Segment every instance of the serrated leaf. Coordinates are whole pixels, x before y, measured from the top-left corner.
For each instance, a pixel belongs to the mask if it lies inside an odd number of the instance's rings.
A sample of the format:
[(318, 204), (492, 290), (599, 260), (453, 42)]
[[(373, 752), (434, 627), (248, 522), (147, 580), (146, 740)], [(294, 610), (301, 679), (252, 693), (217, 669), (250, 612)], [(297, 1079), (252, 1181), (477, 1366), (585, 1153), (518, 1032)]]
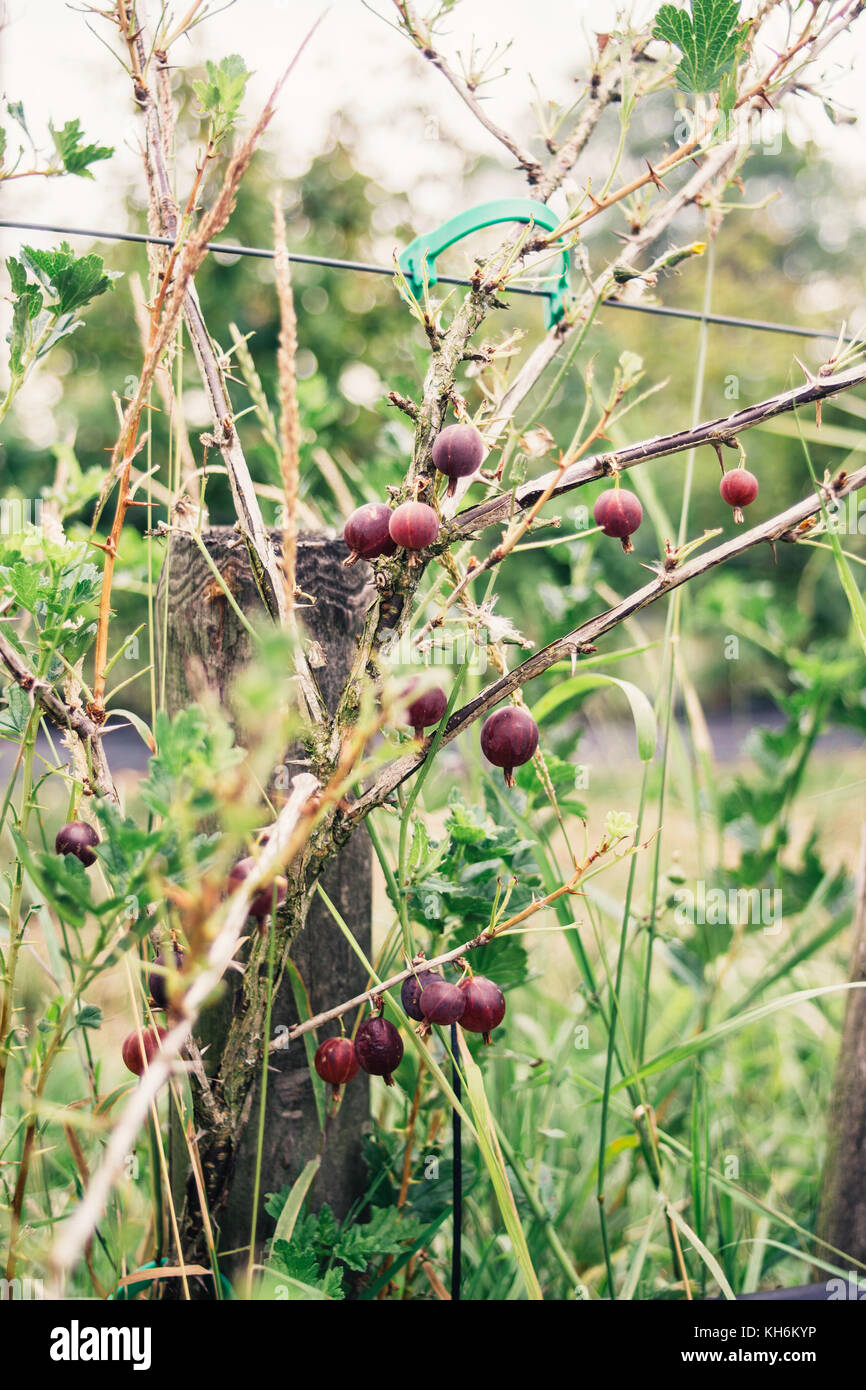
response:
[(31, 712), (31, 703), (28, 694), (16, 684), (11, 684), (4, 693), (5, 706), (0, 713), (0, 728), (3, 732), (18, 736), (23, 735), (29, 721)]
[(202, 118), (209, 117), (212, 123), (212, 138), (218, 142), (227, 134), (236, 120), (250, 75), (241, 56), (234, 54), (223, 59), (218, 63), (206, 61), (207, 80), (194, 80), (192, 86), (200, 104)]
[(395, 1207), (380, 1207), (374, 1209), (370, 1221), (362, 1225), (354, 1224), (341, 1232), (334, 1251), (334, 1256), (356, 1272), (364, 1272), (370, 1264), (386, 1255), (398, 1253), (404, 1245), (415, 1240), (423, 1229), (422, 1223), (411, 1217), (401, 1216), (401, 1212)]
[(65, 123), (59, 130), (49, 123), (49, 128), (59, 160), (66, 172), (82, 177), (93, 178), (89, 165), (110, 158), (114, 152), (114, 148), (82, 143), (83, 133), (79, 119), (74, 119)]
[(21, 248), (21, 260), (55, 302), (51, 306), (59, 319), (73, 313), (110, 289), (112, 280), (117, 278), (117, 273), (105, 271), (102, 258), (94, 252), (80, 257), (75, 255), (68, 243), (64, 241), (59, 247), (43, 250), (26, 246)]
[(657, 13), (652, 33), (653, 37), (672, 44), (680, 50), (682, 58), (675, 75), (680, 89), (693, 94), (713, 92), (718, 89), (723, 79), (736, 66), (746, 26), (740, 24), (738, 0), (690, 0), (691, 14), (670, 3), (664, 4)]

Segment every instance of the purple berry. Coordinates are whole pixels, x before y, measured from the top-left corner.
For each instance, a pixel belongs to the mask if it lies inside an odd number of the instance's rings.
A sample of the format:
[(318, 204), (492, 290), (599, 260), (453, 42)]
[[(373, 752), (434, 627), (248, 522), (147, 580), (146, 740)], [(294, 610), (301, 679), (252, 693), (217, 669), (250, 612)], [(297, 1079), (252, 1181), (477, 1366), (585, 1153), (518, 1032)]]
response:
[[(249, 915), (261, 922), (272, 912), (274, 903), (273, 885), (269, 885), (257, 892), (250, 902)], [(256, 865), (256, 860), (252, 857), (247, 857), (238, 861), (231, 870), (228, 879), (228, 892), (234, 892), (247, 877)], [(287, 881), (283, 876), (277, 876), (274, 881), (277, 889), (276, 901), (277, 907), (285, 900), (288, 886)]]
[(742, 508), (751, 504), (758, 495), (759, 485), (757, 477), (748, 470), (738, 467), (724, 474), (720, 484), (720, 493), (723, 500), (734, 509), (733, 518), (736, 523), (742, 523), (744, 519)]
[(408, 705), (406, 711), (406, 721), (413, 729), (415, 738), (422, 738), (426, 727), (439, 724), (447, 708), (447, 696), (441, 688), (435, 687), (422, 694)]
[(161, 1048), (162, 1039), (166, 1036), (166, 1030), (160, 1027), (156, 1027), (130, 1033), (123, 1042), (121, 1051), (123, 1061), (127, 1068), (140, 1077)]
[(432, 449), (432, 461), (437, 470), (449, 478), (448, 496), (454, 495), (456, 479), (473, 475), (478, 470), (486, 452), (486, 447), (480, 433), (470, 424), (454, 424), (443, 429), (435, 439)]
[(403, 1045), (399, 1032), (390, 1021), (380, 1017), (370, 1017), (361, 1023), (357, 1031), (355, 1041), (355, 1050), (360, 1067), (369, 1074), (382, 1076), (387, 1085), (394, 1085), (392, 1073), (400, 1063), (403, 1055)]
[[(165, 1012), (168, 1002), (167, 988), (168, 980), (167, 975), (163, 972), (168, 968), (166, 958), (167, 952), (161, 951), (154, 957), (153, 966), (158, 968), (151, 971), (148, 978), (148, 988), (155, 1007)], [(173, 943), (173, 969), (178, 972), (182, 969), (183, 959), (183, 951), (177, 943)]]
[(478, 975), (462, 980), (458, 988), (463, 993), (465, 1000), (464, 1012), (460, 1020), (461, 1025), (466, 1031), (483, 1034), (485, 1046), (491, 1043), (490, 1032), (501, 1023), (506, 1011), (505, 998), (500, 988), (490, 979)]
[(344, 524), (343, 539), (351, 553), (343, 563), (347, 567), (361, 558), (368, 560), (384, 555), (393, 555), (397, 548), (388, 531), (392, 514), (390, 507), (382, 503), (368, 503), (354, 511)]
[(332, 1086), (334, 1098), (338, 1098), (341, 1086), (354, 1078), (359, 1070), (359, 1064), (354, 1044), (349, 1038), (342, 1036), (331, 1038), (321, 1043), (317, 1049), (314, 1060), (315, 1069), (320, 1078)]
[(516, 706), (509, 706), (494, 713), (485, 721), (481, 731), (481, 748), (486, 758), (496, 766), (503, 768), (506, 786), (514, 787), (513, 768), (529, 761), (537, 749), (539, 736), (537, 723), (528, 712)]
[(422, 988), (419, 1000), (419, 1006), (426, 1024), (448, 1025), (459, 1020), (464, 1012), (466, 1001), (464, 995), (456, 984), (451, 984), (442, 979), (434, 978)]
[(622, 541), (626, 553), (634, 548), (628, 538), (641, 526), (643, 511), (639, 499), (631, 492), (621, 487), (610, 489), (602, 493), (596, 500), (593, 511), (594, 520), (605, 535), (618, 538)]
[(404, 1010), (409, 1017), (418, 1022), (422, 1022), (424, 1017), (419, 1004), (420, 995), (425, 986), (434, 980), (441, 978), (433, 971), (419, 969), (417, 974), (411, 975), (404, 980), (401, 989), (401, 1002)]
[(87, 868), (97, 861), (92, 849), (99, 844), (99, 838), (92, 826), (82, 821), (71, 821), (60, 828), (55, 841), (55, 850), (58, 855), (72, 854)]
[(410, 551), (419, 551), (424, 549), (435, 541), (439, 531), (439, 518), (434, 509), (427, 504), (415, 501), (407, 501), (399, 506), (390, 516), (390, 535), (395, 544)]

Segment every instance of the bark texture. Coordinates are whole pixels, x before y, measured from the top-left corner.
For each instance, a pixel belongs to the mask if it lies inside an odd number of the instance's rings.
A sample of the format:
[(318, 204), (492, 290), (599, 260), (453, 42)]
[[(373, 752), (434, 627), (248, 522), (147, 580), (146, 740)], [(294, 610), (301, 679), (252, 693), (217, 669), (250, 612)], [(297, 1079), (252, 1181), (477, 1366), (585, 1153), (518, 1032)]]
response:
[[(828, 1149), (824, 1172), (817, 1234), (837, 1248), (866, 1265), (866, 989), (854, 989), (848, 994), (829, 1122)], [(855, 939), (850, 979), (857, 982), (866, 981), (866, 826), (864, 822), (858, 875), (855, 919)]]
[[(215, 691), (231, 718), (231, 687), (236, 676), (253, 657), (253, 641), (237, 617), (192, 538), (175, 533), (161, 574), (157, 610), (166, 638), (165, 701), (172, 714), (199, 698), (204, 683)], [(314, 535), (298, 537), (297, 586), (317, 601), (301, 611), (305, 631), (320, 645), (326, 664), (315, 670), (330, 713), (334, 713), (372, 595), (369, 567), (361, 563), (344, 570), (344, 543)], [(319, 1152), (320, 1132), (304, 1045), (297, 1041), (287, 1053), (274, 1053), (268, 1086), (261, 1183), (263, 1195), (291, 1183), (309, 1159)], [(303, 979), (314, 1014), (366, 987), (363, 969), (319, 898), (313, 896), (304, 927), (291, 946), (290, 957)], [(346, 1089), (338, 1117), (332, 1122), (315, 1192), (316, 1204), (328, 1202), (341, 1217), (364, 1190), (361, 1142), (369, 1111), (369, 1082), (362, 1072)], [(258, 1126), (259, 1052), (245, 1132), (229, 1154), (228, 1175), (217, 1216), (221, 1250), (231, 1251), (249, 1244)], [(371, 887), (370, 844), (362, 826), (321, 875), (323, 885), (367, 953), (370, 949)], [(263, 611), (245, 545), (233, 528), (216, 528), (204, 533), (205, 546), (241, 610), (249, 616)], [(233, 977), (222, 1000), (203, 1014), (198, 1031), (209, 1075), (219, 1077), (219, 1092), (231, 1091), (236, 1079), (221, 1074), (222, 1052), (233, 1015), (242, 1005), (241, 977)], [(273, 1001), (272, 1027), (299, 1021), (288, 971)], [(186, 1181), (184, 1145), (173, 1142), (173, 1188), (181, 1200)], [(270, 1223), (259, 1211), (258, 1236), (269, 1235)], [(270, 536), (278, 552), (281, 534), (275, 530)], [(301, 768), (289, 765), (290, 776)]]

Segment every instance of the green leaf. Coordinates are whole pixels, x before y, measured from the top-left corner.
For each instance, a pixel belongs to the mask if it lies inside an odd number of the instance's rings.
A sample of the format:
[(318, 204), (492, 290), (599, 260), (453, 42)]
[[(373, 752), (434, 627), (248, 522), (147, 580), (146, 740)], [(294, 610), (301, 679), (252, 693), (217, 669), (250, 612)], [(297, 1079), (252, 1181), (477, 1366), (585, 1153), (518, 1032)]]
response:
[(55, 302), (50, 306), (56, 315), (63, 316), (73, 313), (110, 289), (112, 280), (117, 278), (117, 273), (105, 271), (102, 258), (94, 253), (79, 257), (75, 255), (68, 243), (64, 241), (57, 248), (42, 250), (26, 246), (21, 248), (21, 260)]
[(738, 62), (746, 26), (739, 23), (739, 0), (690, 0), (691, 14), (670, 3), (663, 5), (658, 12), (652, 33), (653, 37), (672, 44), (680, 50), (682, 58), (676, 70), (677, 83), (681, 90), (694, 94), (714, 92), (731, 72)]
[(735, 1295), (718, 1262), (702, 1241), (677, 1210), (673, 1204), (668, 1204), (667, 1211), (674, 1223), (690, 1242), (713, 1276), (721, 1289), (724, 1296), (727, 1300), (735, 1300)]
[(20, 127), (24, 132), (28, 139), (32, 142), (32, 138), (26, 120), (23, 104), (21, 101), (15, 102), (8, 99), (6, 103), (8, 112), (12, 118)]
[(342, 1271), (338, 1268), (329, 1269), (322, 1277), (319, 1272), (319, 1262), (314, 1252), (308, 1249), (302, 1249), (284, 1240), (275, 1243), (268, 1269), (272, 1277), (284, 1274), (290, 1286), (291, 1300), (305, 1301), (323, 1299), (340, 1299), (344, 1297), (342, 1286)]
[(459, 1040), (461, 1062), (464, 1069), (467, 1091), (475, 1125), (479, 1148), (489, 1173), (499, 1207), (524, 1284), (528, 1298), (533, 1301), (541, 1301), (543, 1296), (532, 1262), (491, 1115), (480, 1069), (473, 1059), (462, 1033)]
[(290, 1242), (305, 1197), (319, 1167), (319, 1159), (315, 1158), (307, 1163), (292, 1187), (288, 1198), (279, 1216), (273, 1238), (274, 1245), (279, 1241)]
[(58, 157), (64, 169), (68, 173), (87, 178), (94, 178), (88, 167), (92, 164), (110, 158), (114, 152), (114, 148), (82, 143), (83, 134), (79, 119), (66, 122), (59, 131), (49, 122), (49, 127)]
[(192, 85), (200, 104), (202, 118), (209, 117), (212, 123), (212, 137), (216, 142), (226, 135), (236, 120), (250, 75), (241, 56), (235, 54), (224, 58), (218, 64), (206, 61), (207, 80), (195, 80)]
[(24, 690), (16, 684), (11, 684), (4, 693), (6, 705), (0, 712), (0, 730), (5, 733), (21, 736), (26, 729), (30, 718), (31, 708), (30, 698)]
[(370, 1221), (362, 1225), (354, 1224), (341, 1231), (339, 1239), (334, 1249), (334, 1256), (356, 1272), (362, 1273), (374, 1262), (378, 1263), (382, 1257), (400, 1252), (406, 1244), (414, 1242), (424, 1229), (423, 1223), (402, 1215), (400, 1210), (395, 1207), (379, 1207), (374, 1209)]
[(75, 1026), (82, 1028), (98, 1029), (102, 1024), (104, 1016), (101, 1007), (94, 1005), (82, 1005), (77, 1012), (75, 1019)]
[(657, 730), (654, 712), (646, 695), (636, 686), (630, 682), (611, 676), (593, 673), (578, 675), (559, 684), (544, 694), (533, 706), (533, 716), (539, 724), (546, 719), (563, 704), (572, 702), (577, 696), (603, 685), (613, 685), (622, 690), (629, 702), (637, 735), (639, 756), (642, 761), (650, 761), (654, 755), (657, 739)]
[(613, 1085), (612, 1090), (617, 1091), (633, 1086), (639, 1081), (686, 1061), (718, 1043), (723, 1039), (754, 1023), (792, 1006), (842, 991), (859, 988), (866, 988), (866, 981), (856, 981), (817, 987), (790, 994), (726, 1020), (680, 1044), (668, 1048), (649, 1060), (636, 1071), (624, 1077)]

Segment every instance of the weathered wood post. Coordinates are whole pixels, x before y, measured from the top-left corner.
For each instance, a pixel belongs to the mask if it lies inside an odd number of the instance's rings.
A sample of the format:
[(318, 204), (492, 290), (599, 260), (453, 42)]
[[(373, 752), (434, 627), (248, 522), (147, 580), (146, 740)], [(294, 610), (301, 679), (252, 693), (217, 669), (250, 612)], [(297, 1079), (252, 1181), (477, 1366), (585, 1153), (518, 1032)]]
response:
[[(203, 673), (230, 716), (229, 692), (234, 678), (253, 657), (251, 638), (231, 608), (194, 540), (181, 532), (173, 534), (170, 564), (164, 565), (157, 608), (159, 625), (165, 624), (165, 701), (170, 715), (195, 701)], [(346, 550), (342, 542), (313, 535), (298, 538), (297, 583), (316, 603), (301, 610), (305, 630), (321, 647), (327, 663), (316, 672), (328, 709), (333, 712), (348, 672), (370, 595), (368, 566), (343, 567)], [(298, 1040), (287, 1053), (275, 1053), (268, 1085), (261, 1176), (262, 1195), (292, 1182), (306, 1162), (319, 1152), (320, 1132), (304, 1045)], [(314, 895), (305, 926), (291, 946), (291, 957), (305, 984), (314, 1013), (366, 988), (364, 970), (319, 898)], [(360, 1146), (369, 1108), (369, 1082), (362, 1072), (347, 1089), (337, 1117), (331, 1124), (315, 1191), (316, 1205), (328, 1202), (340, 1217), (365, 1188)], [(362, 827), (323, 873), (321, 883), (368, 954), (371, 926), (371, 866), (369, 838)], [(236, 1250), (249, 1244), (258, 1126), (258, 1086), (256, 1081), (247, 1129), (233, 1156), (227, 1199), (217, 1215), (220, 1250)], [(204, 544), (241, 611), (249, 615), (263, 611), (245, 547), (233, 527), (206, 530)], [(209, 1075), (217, 1075), (229, 1021), (240, 1000), (236, 977), (228, 979), (225, 997), (203, 1014), (197, 1030)], [(272, 1026), (299, 1021), (287, 972), (273, 1001)], [(172, 1145), (172, 1185), (181, 1204), (186, 1183), (186, 1150), (180, 1135)], [(258, 1211), (258, 1238), (269, 1234), (268, 1220)], [(279, 551), (280, 533), (272, 532), (272, 540)]]
[[(828, 1148), (823, 1178), (818, 1227), (820, 1238), (866, 1265), (866, 988), (857, 988), (848, 993), (829, 1121)], [(850, 978), (852, 982), (866, 982), (866, 826), (864, 822), (857, 879), (854, 920), (854, 946)]]

